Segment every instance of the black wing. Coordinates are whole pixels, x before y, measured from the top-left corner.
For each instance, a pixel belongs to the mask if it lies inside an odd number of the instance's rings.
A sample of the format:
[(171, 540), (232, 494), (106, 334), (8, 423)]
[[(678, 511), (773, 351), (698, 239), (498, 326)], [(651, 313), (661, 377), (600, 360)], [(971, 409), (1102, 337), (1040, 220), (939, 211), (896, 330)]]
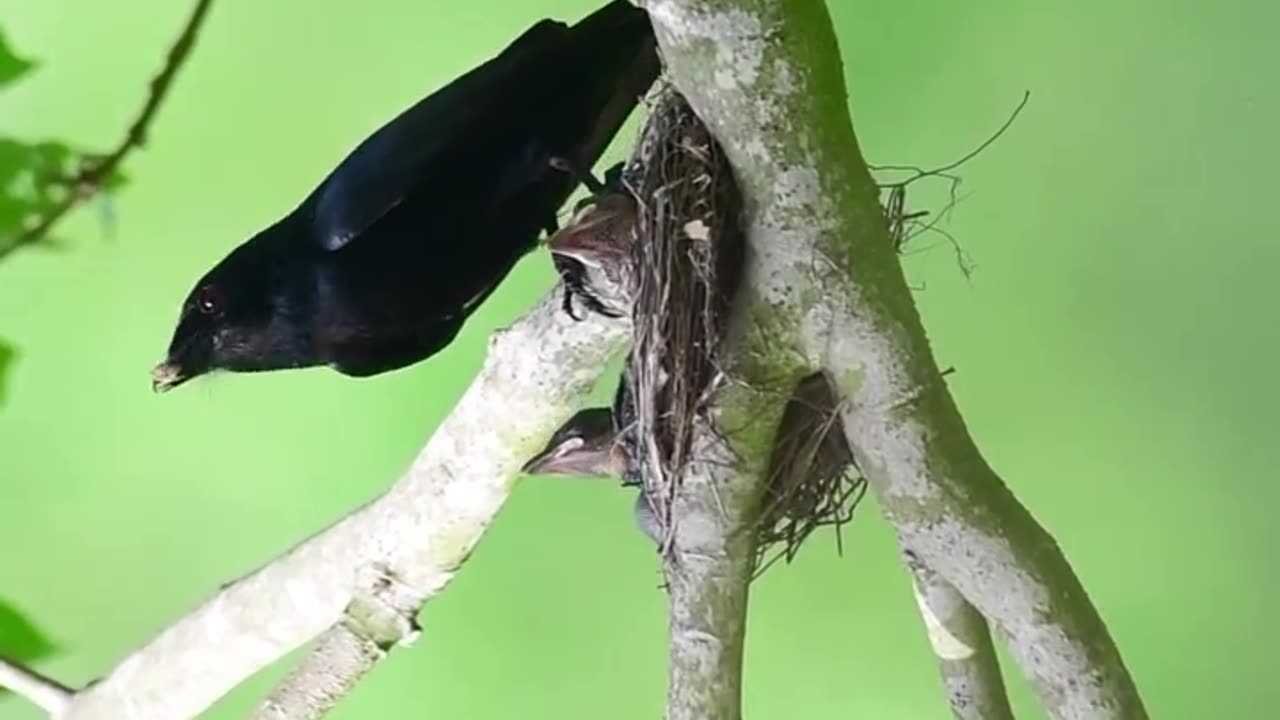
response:
[(568, 28), (564, 23), (543, 19), (527, 30), (497, 56), (472, 70), (410, 107), (358, 145), (310, 196), (314, 240), (330, 252), (340, 249), (401, 202), (419, 180), (424, 168), (467, 128), (490, 112), (493, 105), (501, 101), (509, 86), (501, 81), (514, 73), (534, 55), (561, 42)]

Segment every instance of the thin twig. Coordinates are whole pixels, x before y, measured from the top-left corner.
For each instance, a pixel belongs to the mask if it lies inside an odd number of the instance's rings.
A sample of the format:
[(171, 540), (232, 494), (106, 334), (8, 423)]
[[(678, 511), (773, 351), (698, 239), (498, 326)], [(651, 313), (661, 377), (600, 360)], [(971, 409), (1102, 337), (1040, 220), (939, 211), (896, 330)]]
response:
[(22, 665), (0, 658), (0, 688), (7, 688), (41, 708), (52, 717), (58, 716), (69, 704), (74, 694), (73, 690)]
[[(1026, 91), (1010, 115), (996, 131), (975, 148), (960, 158), (943, 166), (927, 169), (912, 165), (866, 165), (872, 172), (911, 172), (910, 176), (895, 182), (877, 183), (880, 190), (888, 192), (888, 198), (881, 203), (889, 226), (889, 235), (894, 247), (902, 254), (907, 242), (926, 232), (932, 232), (943, 236), (951, 245), (962, 273), (968, 279), (976, 268), (956, 238), (939, 226), (949, 220), (961, 198), (957, 194), (962, 178), (952, 172), (980, 155), (1008, 131), (1029, 102), (1030, 92)], [(934, 177), (945, 179), (948, 183), (948, 201), (936, 215), (926, 211), (907, 211), (906, 206), (906, 190), (916, 181)]]
[(907, 183), (925, 176), (944, 175), (958, 168), (978, 156), (1006, 133), (1024, 109), (1030, 98), (1030, 91), (1024, 91), (1023, 96), (1010, 115), (996, 131), (974, 149), (957, 160), (942, 166), (928, 170), (924, 170), (918, 166), (904, 165), (880, 165), (866, 164), (871, 171), (910, 171), (916, 173), (906, 181)]
[(35, 223), (15, 237), (8, 243), (0, 246), (0, 260), (17, 249), (37, 243), (74, 207), (98, 194), (107, 178), (111, 176), (133, 150), (145, 146), (149, 129), (163, 101), (167, 97), (179, 68), (185, 64), (195, 44), (195, 40), (212, 4), (212, 0), (197, 0), (195, 7), (178, 37), (170, 49), (163, 67), (150, 83), (148, 96), (142, 108), (130, 126), (125, 136), (110, 154), (83, 160), (81, 167), (71, 176), (58, 181), (69, 189), (65, 197), (42, 215), (38, 216)]

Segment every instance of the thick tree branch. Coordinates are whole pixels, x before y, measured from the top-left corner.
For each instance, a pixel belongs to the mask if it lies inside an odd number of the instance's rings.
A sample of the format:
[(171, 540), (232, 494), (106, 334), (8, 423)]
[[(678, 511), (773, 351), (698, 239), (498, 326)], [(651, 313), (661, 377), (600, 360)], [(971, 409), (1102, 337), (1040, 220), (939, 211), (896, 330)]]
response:
[(1052, 718), (1131, 719), (1147, 717), (1136, 689), (1107, 630), (1060, 550), (981, 457), (940, 375), (881, 214), (876, 189), (863, 160), (847, 112), (843, 72), (834, 33), (822, 0), (649, 0), (643, 4), (652, 14), (672, 79), (727, 150), (746, 198), (753, 248), (772, 316), (763, 323), (779, 348), (797, 349), (833, 374), (845, 401), (842, 414), (849, 442), (903, 548), (938, 573), (999, 628)]
[[(725, 468), (704, 466), (683, 476), (684, 486), (671, 510), (677, 526), (665, 571), (669, 600), (669, 648), (667, 720), (735, 720), (741, 717), (741, 685), (748, 591), (753, 553), (752, 533), (741, 531), (750, 526), (754, 508), (752, 478)], [(713, 452), (705, 443), (698, 448), (702, 453)], [(716, 502), (731, 493), (723, 507)]]
[(987, 623), (980, 613), (956, 590), (934, 572), (916, 563), (907, 562), (912, 571), (915, 596), (941, 675), (945, 691), (954, 716), (958, 720), (1010, 720), (1014, 718)]
[[(274, 697), (274, 703), (291, 711), (308, 705), (299, 699), (312, 699), (318, 708), (355, 681), (349, 669), (363, 670), (380, 656), (362, 644), (371, 640), (381, 651), (412, 637), (415, 612), (452, 579), (507, 497), (521, 465), (571, 413), (594, 383), (600, 370), (626, 340), (626, 323), (594, 317), (577, 323), (562, 312), (558, 287), (511, 327), (494, 334), (481, 372), (402, 478), (382, 496), (253, 574), (233, 583), (124, 660), (101, 681), (76, 694), (65, 716), (69, 720), (117, 720), (121, 718), (193, 717), (253, 673), (340, 623), (357, 637), (327, 637), (312, 665), (348, 668), (337, 673), (300, 673), (324, 683)], [(321, 710), (290, 717), (315, 717)]]
[(713, 414), (715, 428), (701, 428), (694, 443), (694, 463), (686, 472), (672, 508), (674, 527), (672, 546), (664, 565), (669, 597), (670, 645), (667, 720), (736, 720), (741, 717), (741, 687), (748, 593), (755, 555), (756, 523), (771, 443), (783, 406), (779, 398), (739, 386), (726, 387), (719, 392)]
[(19, 664), (0, 658), (0, 688), (6, 688), (39, 707), (52, 717), (57, 717), (64, 712), (74, 694), (70, 689)]
[(55, 225), (74, 207), (96, 195), (132, 151), (145, 145), (150, 126), (171, 88), (176, 74), (189, 57), (199, 32), (212, 4), (212, 0), (196, 0), (196, 4), (178, 37), (171, 46), (162, 69), (152, 80), (144, 103), (125, 135), (111, 152), (87, 161), (70, 177), (58, 179), (67, 189), (65, 198), (42, 215), (36, 217), (26, 230), (12, 238), (0, 243), (0, 259), (18, 249), (35, 243), (46, 237)]

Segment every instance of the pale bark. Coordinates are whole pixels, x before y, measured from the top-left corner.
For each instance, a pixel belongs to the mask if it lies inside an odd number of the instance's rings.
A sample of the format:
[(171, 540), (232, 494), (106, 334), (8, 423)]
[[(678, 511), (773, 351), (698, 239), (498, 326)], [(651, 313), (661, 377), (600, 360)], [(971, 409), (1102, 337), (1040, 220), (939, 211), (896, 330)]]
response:
[(308, 710), (292, 717), (313, 717), (381, 656), (362, 644), (371, 641), (381, 652), (413, 636), (416, 610), (451, 580), (508, 496), (521, 465), (573, 411), (597, 379), (600, 370), (626, 341), (627, 324), (595, 317), (576, 323), (561, 312), (558, 287), (511, 327), (494, 333), (482, 371), (400, 480), (381, 497), (257, 571), (229, 585), (133, 653), (99, 681), (74, 694), (60, 718), (72, 720), (119, 720), (193, 717), (252, 674), (334, 626), (359, 629), (346, 647), (335, 646), (333, 635), (320, 648), (328, 657), (313, 658), (301, 673), (315, 682), (289, 685), (288, 692), (272, 699), (276, 706)]
[(1013, 720), (1013, 714), (990, 633), (984, 617), (957, 590), (928, 568), (908, 560), (913, 576), (913, 586), (917, 602), (940, 672), (944, 690), (953, 714), (957, 720)]
[[(701, 428), (692, 453), (696, 460), (685, 474), (671, 511), (674, 524), (673, 543), (663, 567), (669, 595), (669, 672), (666, 720), (736, 720), (741, 717), (741, 688), (749, 586), (755, 553), (755, 527), (771, 441), (783, 408), (779, 398), (735, 386), (719, 391), (713, 415), (717, 429)], [(724, 428), (734, 428), (731, 434), (723, 434)]]
[(355, 600), (348, 608), (342, 621), (327, 630), (313, 645), (305, 658), (268, 696), (253, 717), (259, 720), (313, 720), (324, 716), (354, 688), (356, 684), (384, 658), (393, 646), (409, 644), (418, 631), (405, 614), (372, 598)]
[(63, 713), (71, 700), (74, 692), (55, 681), (19, 664), (0, 658), (0, 688), (6, 688), (40, 708), (52, 717), (56, 717)]
[(642, 4), (651, 12), (672, 79), (725, 147), (745, 194), (760, 297), (773, 314), (759, 325), (774, 336), (775, 357), (795, 350), (831, 372), (841, 390), (846, 435), (903, 547), (940, 575), (997, 626), (1052, 718), (1146, 718), (1146, 712), (1131, 678), (1102, 621), (1058, 547), (983, 460), (943, 382), (883, 220), (875, 186), (863, 160), (848, 115), (842, 65), (823, 0), (649, 0)]
[[(740, 531), (749, 524), (754, 504), (744, 491), (734, 492), (734, 486), (746, 490), (750, 479), (733, 471), (705, 466), (698, 471), (686, 473), (680, 499), (672, 506), (677, 530), (665, 574), (669, 598), (669, 641), (668, 696), (665, 716), (669, 720), (734, 720), (741, 717), (741, 682), (752, 543), (751, 533)], [(729, 496), (723, 509), (716, 501), (717, 487), (725, 487)]]

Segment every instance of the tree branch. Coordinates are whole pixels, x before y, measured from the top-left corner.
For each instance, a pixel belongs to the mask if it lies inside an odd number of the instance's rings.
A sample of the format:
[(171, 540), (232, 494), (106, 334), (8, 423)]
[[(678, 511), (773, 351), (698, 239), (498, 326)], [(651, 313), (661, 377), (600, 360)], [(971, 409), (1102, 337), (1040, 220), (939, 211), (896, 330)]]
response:
[[(116, 720), (120, 718), (193, 717), (255, 672), (340, 622), (348, 629), (333, 631), (318, 648), (329, 657), (313, 657), (309, 667), (340, 668), (337, 672), (314, 673), (303, 667), (293, 678), (313, 678), (318, 684), (304, 687), (293, 681), (263, 711), (310, 709), (293, 717), (315, 717), (388, 649), (413, 637), (416, 611), (451, 580), (506, 499), (522, 464), (569, 415), (593, 385), (600, 370), (625, 341), (627, 323), (595, 317), (577, 323), (562, 312), (558, 287), (508, 329), (494, 333), (482, 371), (403, 476), (384, 495), (259, 570), (230, 585), (121, 662), (107, 677), (76, 694), (64, 717), (68, 720)], [(364, 643), (371, 640), (381, 651), (374, 653)]]
[(0, 246), (0, 259), (20, 248), (39, 242), (74, 207), (96, 195), (104, 184), (132, 151), (145, 145), (150, 126), (171, 88), (176, 74), (189, 57), (200, 29), (212, 4), (212, 0), (196, 0), (195, 6), (178, 37), (170, 49), (163, 67), (150, 83), (147, 97), (124, 137), (110, 153), (86, 162), (70, 177), (61, 179), (67, 190), (65, 198), (42, 215), (38, 216), (27, 229)]
[[(684, 475), (671, 510), (674, 526), (671, 549), (663, 564), (669, 597), (669, 675), (666, 720), (735, 720), (741, 717), (742, 669), (749, 587), (755, 554), (756, 522), (772, 441), (784, 404), (778, 397), (753, 391), (741, 384), (722, 388), (715, 399), (713, 427), (700, 428), (693, 447), (694, 460)], [(734, 428), (732, 434), (724, 434), (722, 428)]]
[(70, 689), (19, 664), (0, 658), (0, 688), (6, 688), (41, 708), (52, 717), (57, 717), (64, 712), (74, 694)]
[[(677, 526), (665, 571), (669, 600), (669, 650), (667, 720), (734, 720), (741, 717), (741, 684), (748, 590), (753, 550), (752, 534), (741, 530), (750, 527), (752, 479), (721, 467), (719, 472), (685, 472), (682, 489), (671, 511)], [(738, 488), (723, 510), (717, 503), (718, 487)], [(711, 450), (703, 443), (699, 449), (703, 454)]]
[(844, 399), (842, 417), (850, 444), (900, 542), (997, 625), (1052, 718), (1134, 719), (1148, 717), (1133, 682), (1103, 623), (1060, 550), (981, 457), (941, 377), (886, 228), (876, 192), (849, 120), (842, 68), (833, 29), (822, 0), (648, 0), (642, 4), (650, 11), (673, 81), (725, 147), (747, 200), (751, 242), (772, 317), (761, 318), (778, 347), (797, 349), (832, 373)]
[(942, 678), (945, 691), (954, 716), (958, 720), (1013, 720), (1014, 716), (1000, 670), (999, 664), (985, 619), (963, 596), (934, 572), (908, 559), (908, 565), (912, 572), (914, 592)]
[(305, 659), (273, 690), (253, 717), (260, 720), (313, 720), (322, 717), (353, 689), (357, 683), (385, 657), (389, 648), (398, 643), (403, 644), (412, 632), (396, 638), (395, 633), (384, 633), (382, 642), (372, 637), (376, 632), (352, 623), (349, 612), (344, 621), (330, 628), (315, 643)]

